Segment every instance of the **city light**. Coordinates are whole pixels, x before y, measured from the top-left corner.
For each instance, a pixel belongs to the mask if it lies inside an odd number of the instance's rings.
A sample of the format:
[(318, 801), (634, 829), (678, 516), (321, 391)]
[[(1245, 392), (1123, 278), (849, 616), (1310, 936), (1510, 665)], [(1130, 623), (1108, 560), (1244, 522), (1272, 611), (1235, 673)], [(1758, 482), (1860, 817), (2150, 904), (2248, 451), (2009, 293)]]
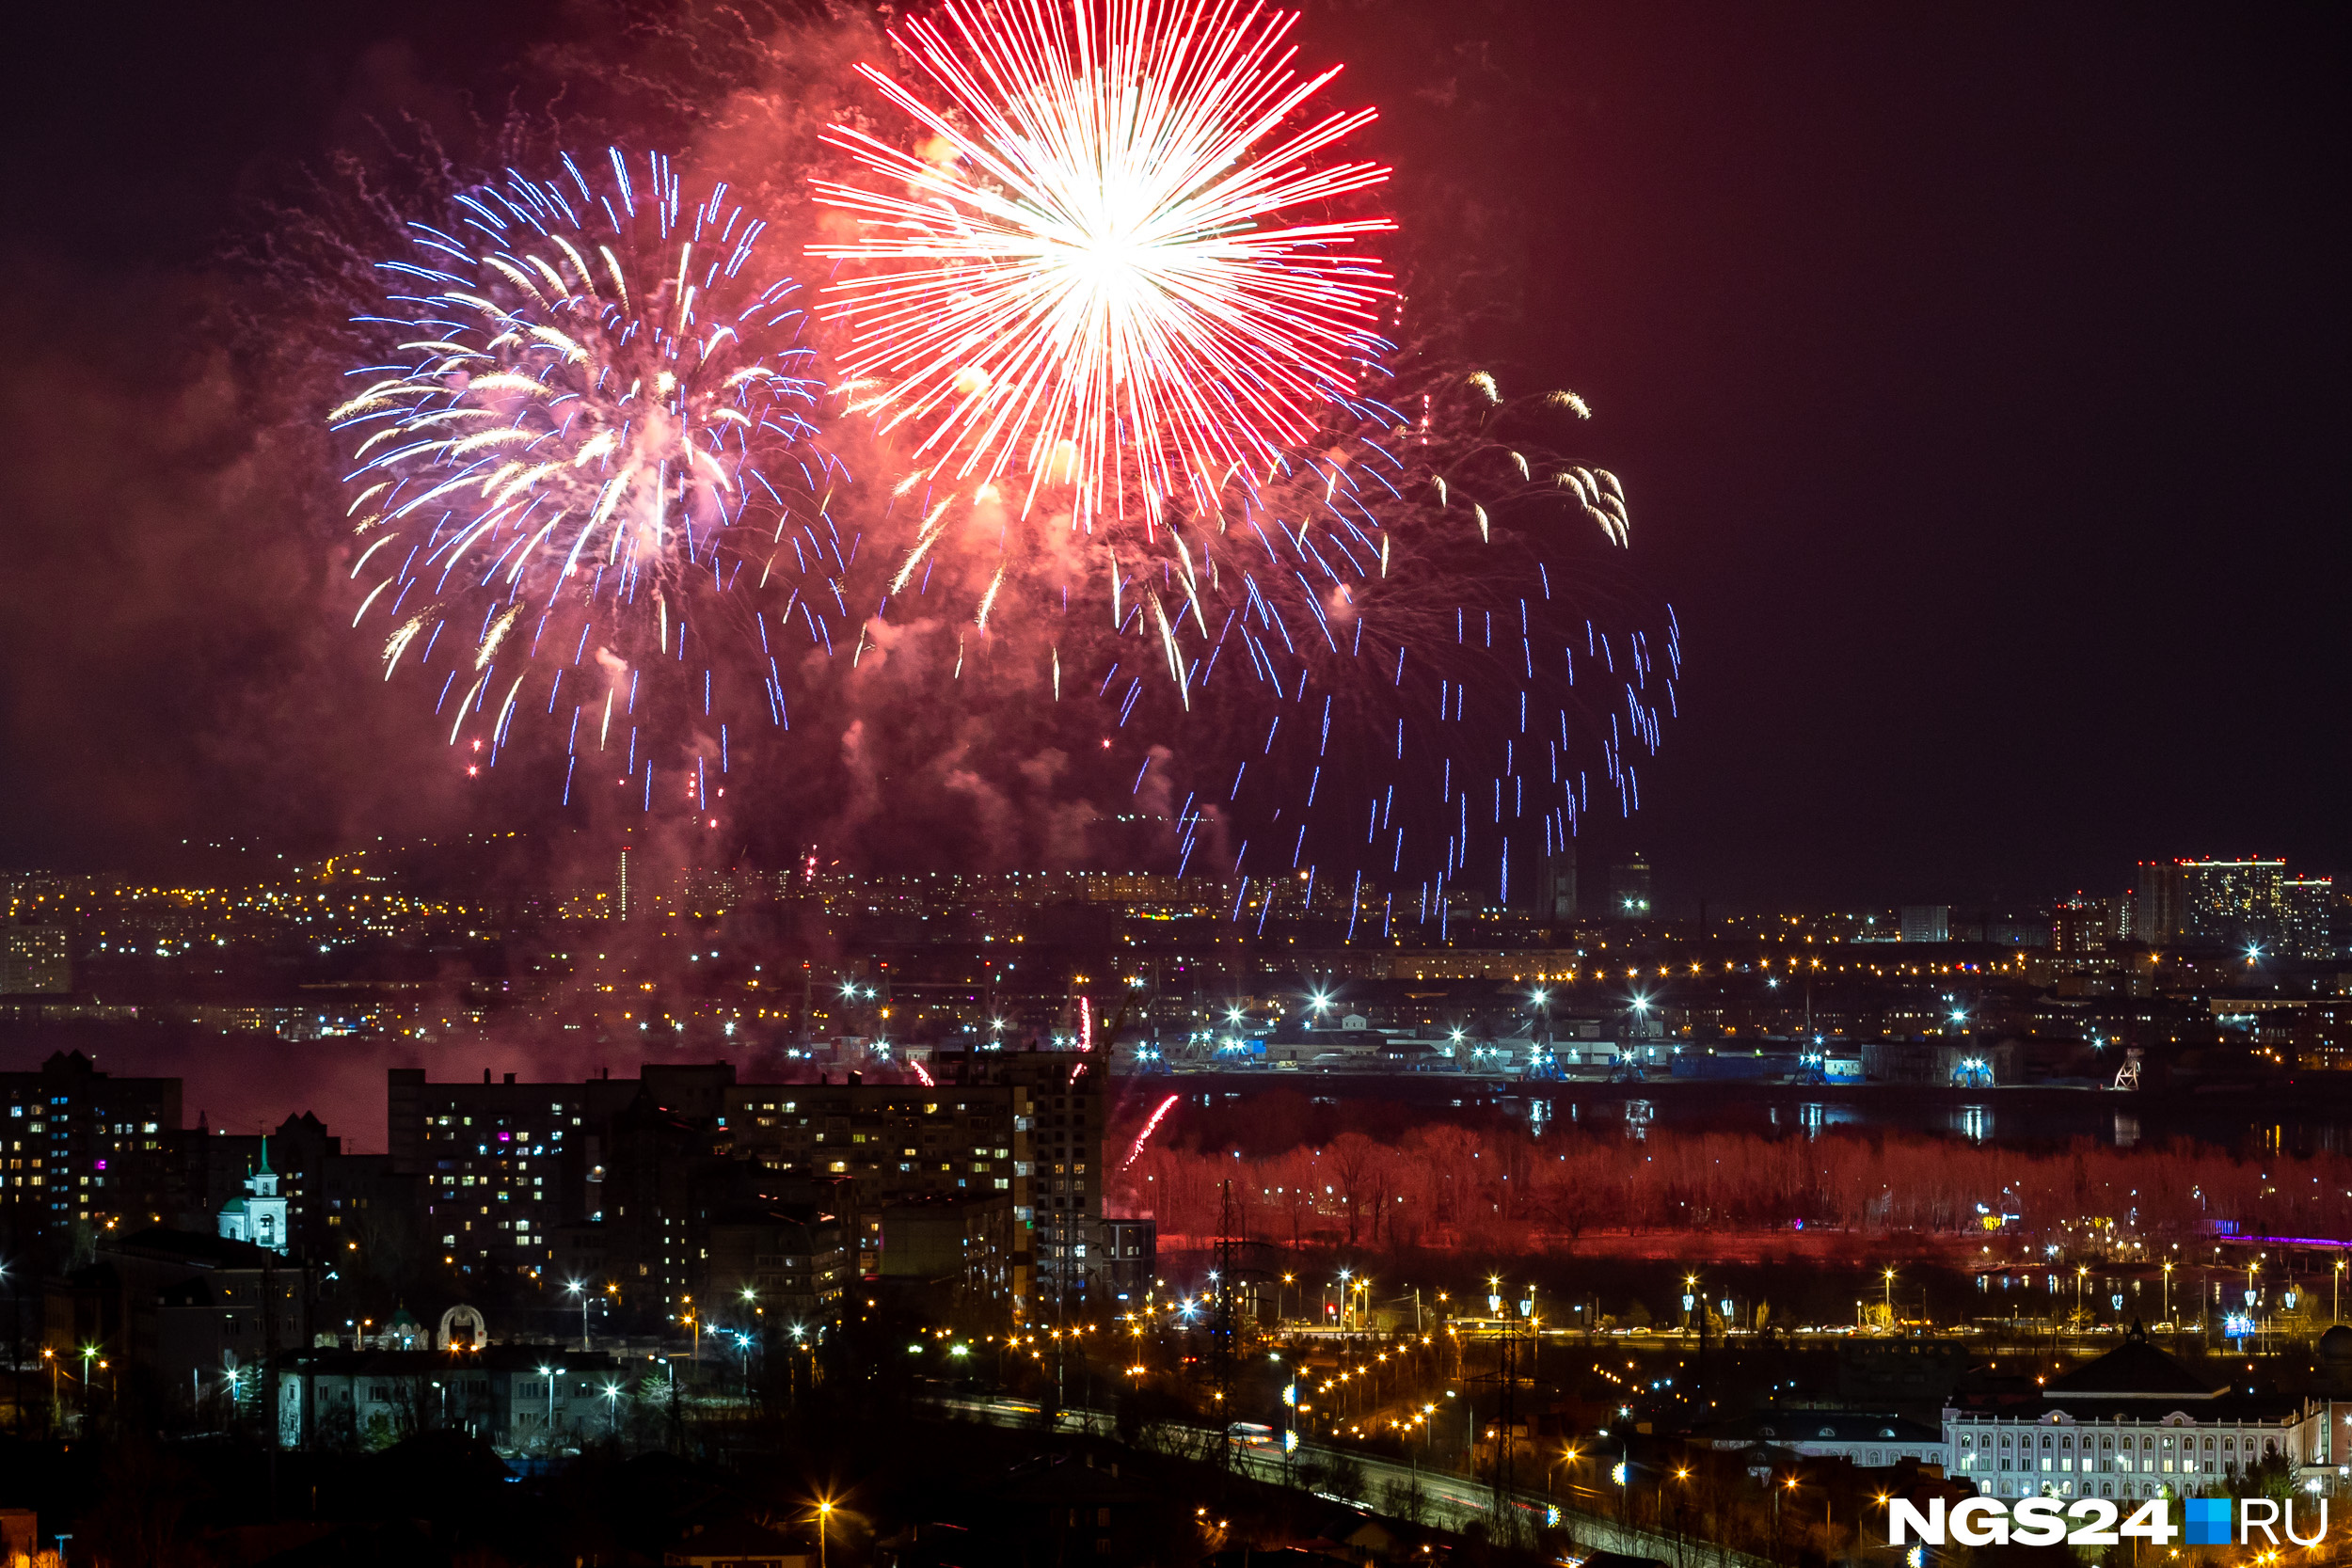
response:
[(8, 1451), (42, 1562), (381, 1550), (421, 1530), (449, 1560), (805, 1560), (888, 1562), (1633, 1560), (1918, 1568), (2054, 1544), (2029, 1521), (2096, 1514), (2076, 1556), (2141, 1568), (2280, 1568), (2352, 1488), (2352, 881), (2340, 880), (2339, 407), (2341, 15), (2314, 6), (2039, 17), (2025, 8), (1883, 7), (1866, 33), (1769, 7), (1727, 36), (1668, 8), (1231, 6), (1223, 0), (926, 0), (905, 5), (522, 7), (399, 15), (394, 49), (348, 60), (382, 18), (32, 29), (8, 270), (17, 325), (0, 728), (16, 761), (0, 909), (0, 1282), (9, 1317)]

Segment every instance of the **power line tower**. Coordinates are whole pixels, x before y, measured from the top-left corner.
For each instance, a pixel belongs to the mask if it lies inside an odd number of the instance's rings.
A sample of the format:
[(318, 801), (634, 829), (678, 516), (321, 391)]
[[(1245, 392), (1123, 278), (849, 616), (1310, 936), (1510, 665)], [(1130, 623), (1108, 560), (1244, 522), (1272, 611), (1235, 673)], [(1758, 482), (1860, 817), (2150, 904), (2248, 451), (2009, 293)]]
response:
[(1216, 1251), (1216, 1267), (1213, 1275), (1212, 1323), (1212, 1365), (1216, 1400), (1220, 1417), (1220, 1427), (1230, 1424), (1235, 1325), (1234, 1296), (1238, 1285), (1236, 1257), (1238, 1243), (1231, 1179), (1220, 1182), (1220, 1213)]
[(1492, 1374), (1473, 1381), (1495, 1385), (1496, 1438), (1492, 1475), (1492, 1511), (1497, 1540), (1518, 1542), (1518, 1516), (1507, 1502), (1515, 1487), (1518, 1387), (1523, 1376), (1532, 1388), (1539, 1364), (1540, 1322), (1535, 1313), (1534, 1291), (1531, 1285), (1527, 1299), (1515, 1304), (1495, 1293), (1488, 1296), (1489, 1309), (1495, 1316), (1496, 1366)]

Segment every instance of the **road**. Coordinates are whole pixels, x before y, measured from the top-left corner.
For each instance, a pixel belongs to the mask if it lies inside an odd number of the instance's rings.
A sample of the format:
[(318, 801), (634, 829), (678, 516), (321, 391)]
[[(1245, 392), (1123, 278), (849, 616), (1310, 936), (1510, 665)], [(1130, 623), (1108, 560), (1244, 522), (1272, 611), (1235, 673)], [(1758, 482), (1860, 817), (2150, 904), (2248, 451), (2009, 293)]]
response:
[[(1434, 1471), (1350, 1450), (1302, 1443), (1295, 1453), (1238, 1446), (1233, 1450), (1235, 1468), (1254, 1481), (1302, 1489), (1301, 1469), (1327, 1470), (1335, 1461), (1352, 1461), (1363, 1471), (1366, 1496), (1359, 1506), (1343, 1497), (1333, 1499), (1390, 1515), (1389, 1498), (1418, 1487), (1422, 1498), (1422, 1523), (1459, 1532), (1479, 1522), (1493, 1529), (1497, 1514), (1496, 1488), (1450, 1472)], [(1515, 1488), (1501, 1498), (1512, 1520), (1512, 1533), (1524, 1538), (1545, 1524), (1549, 1509), (1559, 1509), (1559, 1525), (1585, 1546), (1658, 1559), (1680, 1568), (1772, 1568), (1763, 1560), (1706, 1541), (1623, 1526), (1616, 1520), (1534, 1491)], [(1009, 1427), (1034, 1427), (1041, 1414), (1037, 1404), (1019, 1401), (942, 1398), (932, 1402), (965, 1418)], [(1066, 1408), (1057, 1414), (1057, 1430), (1111, 1439), (1115, 1431), (1112, 1415), (1105, 1411)], [(1196, 1452), (1212, 1451), (1218, 1436), (1211, 1428), (1181, 1428), (1186, 1446)]]

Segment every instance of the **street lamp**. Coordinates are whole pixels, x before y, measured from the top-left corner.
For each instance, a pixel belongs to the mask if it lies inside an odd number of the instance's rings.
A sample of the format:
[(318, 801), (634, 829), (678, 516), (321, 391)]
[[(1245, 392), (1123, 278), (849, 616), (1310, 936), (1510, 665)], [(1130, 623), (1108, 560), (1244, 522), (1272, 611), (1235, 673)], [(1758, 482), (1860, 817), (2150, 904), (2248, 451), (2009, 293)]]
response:
[(555, 1368), (548, 1365), (542, 1365), (537, 1368), (538, 1373), (548, 1380), (548, 1400), (547, 1421), (548, 1439), (550, 1454), (553, 1450), (554, 1439), (554, 1430)]
[(826, 1526), (834, 1505), (831, 1500), (820, 1498), (816, 1505), (817, 1518), (819, 1533), (819, 1568), (825, 1568), (826, 1557)]
[(582, 1322), (582, 1351), (587, 1354), (591, 1349), (588, 1312), (590, 1297), (583, 1281), (574, 1280), (566, 1285), (565, 1290), (579, 1298)]
[(617, 1402), (621, 1391), (618, 1383), (609, 1382), (603, 1387), (602, 1396), (608, 1403), (608, 1424), (609, 1435), (617, 1436)]
[[(2170, 1275), (2174, 1266), (2173, 1261), (2168, 1260), (2161, 1264), (2163, 1300), (2162, 1305), (2164, 1322), (2169, 1324), (2171, 1321), (2169, 1291)], [(2343, 1266), (2339, 1263), (2339, 1272)]]

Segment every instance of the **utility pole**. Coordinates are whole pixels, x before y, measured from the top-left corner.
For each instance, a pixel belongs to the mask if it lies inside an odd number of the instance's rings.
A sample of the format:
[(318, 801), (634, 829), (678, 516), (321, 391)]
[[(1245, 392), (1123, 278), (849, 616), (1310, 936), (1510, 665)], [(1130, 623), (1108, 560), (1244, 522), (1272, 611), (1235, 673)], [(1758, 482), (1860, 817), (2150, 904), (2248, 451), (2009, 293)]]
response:
[[(1697, 1332), (1697, 1375), (1692, 1392), (1693, 1405), (1704, 1397), (1707, 1368), (1707, 1325), (1708, 1305), (1696, 1275), (1686, 1278), (1686, 1288), (1694, 1305), (1693, 1314)], [(1703, 1409), (1696, 1412), (1702, 1421), (1705, 1418)]]
[[(23, 1433), (22, 1293), (17, 1275), (22, 1267), (21, 1260), (13, 1268), (0, 1261), (0, 1277), (6, 1280), (9, 1296), (13, 1426), (19, 1435)], [(11, 1219), (23, 1205), (12, 1205)]]
[(1517, 1327), (1506, 1320), (1501, 1349), (1499, 1370), (1501, 1391), (1494, 1483), (1494, 1511), (1498, 1527), (1506, 1521), (1506, 1499), (1510, 1491), (1513, 1472), (1517, 1372)]
[[(1491, 1481), (1493, 1524), (1499, 1533), (1513, 1520), (1507, 1505), (1515, 1465), (1514, 1426), (1516, 1416), (1516, 1388), (1518, 1379), (1518, 1348), (1521, 1331), (1512, 1313), (1513, 1304), (1496, 1294), (1494, 1309), (1500, 1321), (1494, 1335), (1497, 1360), (1492, 1381), (1497, 1385), (1496, 1418), (1498, 1425)], [(1470, 1420), (1471, 1462), (1470, 1468), (1474, 1481), (1475, 1416)], [(1498, 1293), (1502, 1288), (1498, 1283), (1489, 1290)], [(1528, 1315), (1532, 1328), (1533, 1312)]]
[(1213, 1366), (1219, 1416), (1221, 1459), (1230, 1445), (1223, 1443), (1223, 1430), (1231, 1425), (1232, 1368), (1234, 1327), (1232, 1298), (1235, 1250), (1233, 1201), (1230, 1178), (1220, 1182), (1220, 1213), (1216, 1249), (1217, 1265), (1212, 1307)]

